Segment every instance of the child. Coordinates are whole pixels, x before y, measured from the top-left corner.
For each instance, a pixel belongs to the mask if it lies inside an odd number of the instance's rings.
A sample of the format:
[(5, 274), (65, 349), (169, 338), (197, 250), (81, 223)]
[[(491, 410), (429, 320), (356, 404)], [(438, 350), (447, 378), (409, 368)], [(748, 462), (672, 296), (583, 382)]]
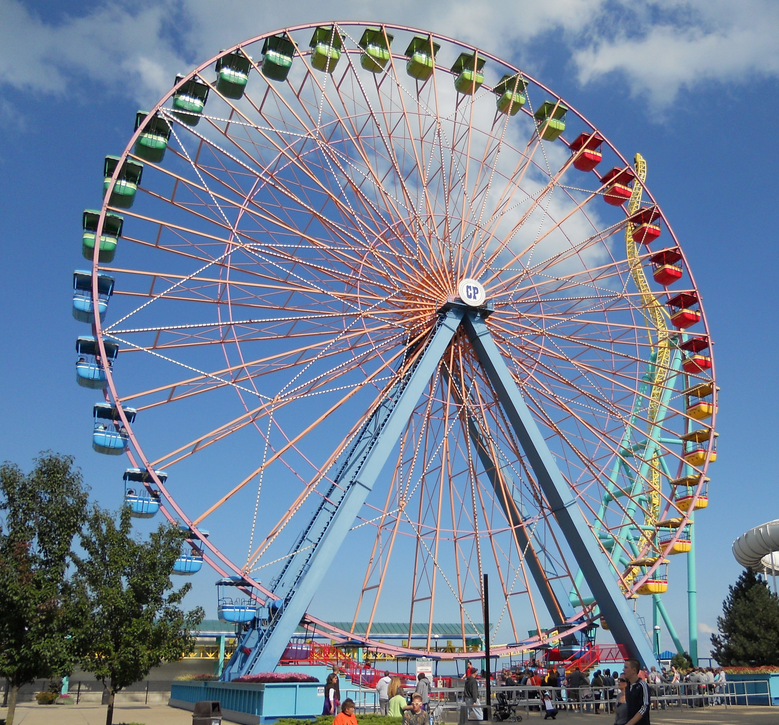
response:
[(346, 698), (341, 707), (341, 712), (334, 717), (333, 725), (358, 725), (358, 722), (354, 714), (355, 708), (355, 702), (350, 698)]
[(557, 711), (552, 700), (551, 696), (549, 692), (544, 692), (543, 697), (543, 702), (545, 710), (544, 719), (545, 720), (549, 718), (556, 719)]

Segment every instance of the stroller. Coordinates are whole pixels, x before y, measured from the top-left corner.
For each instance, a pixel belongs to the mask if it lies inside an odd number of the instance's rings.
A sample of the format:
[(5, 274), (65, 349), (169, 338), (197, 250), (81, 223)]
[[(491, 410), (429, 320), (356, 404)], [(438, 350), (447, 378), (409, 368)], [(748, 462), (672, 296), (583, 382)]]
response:
[(522, 722), (522, 717), (518, 712), (518, 707), (510, 702), (505, 692), (498, 691), (497, 694), (497, 701), (492, 711), (492, 716), (495, 721), (504, 721), (508, 720), (518, 722)]

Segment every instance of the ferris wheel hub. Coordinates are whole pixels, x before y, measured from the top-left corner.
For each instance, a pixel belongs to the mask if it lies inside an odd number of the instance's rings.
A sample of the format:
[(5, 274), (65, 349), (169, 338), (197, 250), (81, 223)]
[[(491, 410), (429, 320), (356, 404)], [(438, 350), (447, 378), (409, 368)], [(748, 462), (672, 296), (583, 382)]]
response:
[(485, 303), (486, 297), (486, 293), (482, 284), (477, 280), (470, 278), (466, 278), (461, 280), (458, 286), (458, 293), (462, 301), (467, 305), (471, 307), (480, 307)]

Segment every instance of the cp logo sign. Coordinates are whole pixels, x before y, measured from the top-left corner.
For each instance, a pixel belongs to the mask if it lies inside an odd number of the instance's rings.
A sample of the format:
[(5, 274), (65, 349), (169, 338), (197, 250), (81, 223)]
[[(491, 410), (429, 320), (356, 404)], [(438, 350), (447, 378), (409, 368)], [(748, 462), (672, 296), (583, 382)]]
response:
[(484, 288), (477, 280), (468, 278), (461, 281), (458, 286), (458, 293), (462, 301), (469, 306), (477, 307), (482, 305), (485, 301), (486, 295)]

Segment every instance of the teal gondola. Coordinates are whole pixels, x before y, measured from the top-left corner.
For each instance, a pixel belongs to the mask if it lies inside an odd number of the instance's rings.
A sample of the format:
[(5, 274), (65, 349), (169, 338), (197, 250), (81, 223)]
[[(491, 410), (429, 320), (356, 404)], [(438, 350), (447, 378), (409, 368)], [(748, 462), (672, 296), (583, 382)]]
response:
[[(129, 208), (133, 205), (138, 186), (140, 186), (143, 172), (143, 165), (135, 160), (127, 158), (122, 164), (117, 175), (117, 179), (111, 192), (109, 200), (110, 207)], [(117, 156), (107, 155), (104, 161), (104, 171), (103, 194), (107, 193), (114, 175), (121, 159)]]
[(215, 69), (217, 74), (216, 89), (222, 96), (236, 101), (242, 97), (248, 81), (249, 72), (251, 67), (251, 58), (247, 56), (240, 49), (217, 59)]
[[(172, 103), (173, 107), (172, 112), (174, 116), (187, 125), (195, 127), (201, 118), (207, 101), (209, 90), (209, 86), (193, 77), (181, 84), (174, 94)], [(183, 80), (183, 76), (177, 75), (175, 81), (176, 86)]]
[[(123, 225), (123, 216), (116, 214), (107, 211), (105, 218), (99, 242), (98, 259), (99, 263), (107, 263), (112, 261), (114, 257), (119, 238), (121, 237)], [(100, 210), (87, 209), (83, 212), (82, 219), (83, 234), (82, 239), (82, 254), (84, 258), (89, 260), (93, 259), (97, 233), (97, 227), (100, 215)]]
[(171, 130), (168, 120), (158, 113), (151, 118), (147, 120), (148, 112), (139, 110), (136, 114), (135, 129), (136, 131), (143, 126), (143, 130), (138, 136), (134, 149), (135, 155), (147, 161), (154, 163), (162, 162), (170, 138)]

